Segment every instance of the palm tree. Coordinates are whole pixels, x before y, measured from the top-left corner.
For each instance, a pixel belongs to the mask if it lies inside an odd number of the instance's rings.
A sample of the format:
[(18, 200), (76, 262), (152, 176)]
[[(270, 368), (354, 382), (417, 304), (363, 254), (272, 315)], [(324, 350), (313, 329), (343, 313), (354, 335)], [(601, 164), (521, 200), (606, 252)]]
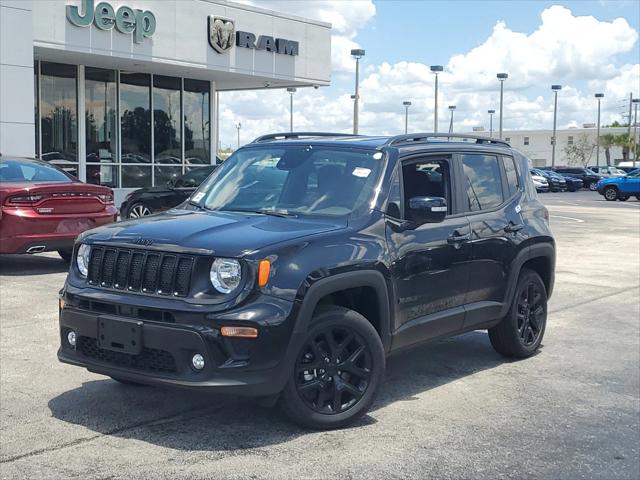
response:
[(607, 166), (611, 166), (610, 152), (610, 148), (615, 145), (617, 145), (616, 140), (616, 135), (608, 133), (610, 134), (605, 134), (600, 136), (600, 147), (604, 149), (605, 153), (606, 162)]
[(622, 147), (622, 151), (623, 161), (628, 161), (630, 152), (633, 147), (633, 140), (631, 136), (626, 134), (622, 134), (615, 136), (614, 145)]

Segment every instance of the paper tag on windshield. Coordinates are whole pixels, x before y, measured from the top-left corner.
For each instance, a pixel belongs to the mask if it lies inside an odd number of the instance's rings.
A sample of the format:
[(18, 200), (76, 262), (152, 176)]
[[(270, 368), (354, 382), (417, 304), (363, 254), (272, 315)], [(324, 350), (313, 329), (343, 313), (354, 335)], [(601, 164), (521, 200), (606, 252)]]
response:
[(371, 172), (371, 170), (367, 168), (361, 167), (357, 167), (353, 170), (352, 174), (357, 177), (363, 178), (367, 178)]
[(205, 193), (201, 192), (199, 192), (192, 197), (192, 201), (197, 202), (199, 202), (205, 195)]

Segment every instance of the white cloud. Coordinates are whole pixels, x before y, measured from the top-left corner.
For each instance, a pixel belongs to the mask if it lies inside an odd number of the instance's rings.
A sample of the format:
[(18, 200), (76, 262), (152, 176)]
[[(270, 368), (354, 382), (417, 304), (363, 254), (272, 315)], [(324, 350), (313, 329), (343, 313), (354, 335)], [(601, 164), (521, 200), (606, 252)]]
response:
[[(510, 74), (505, 85), (504, 129), (551, 128), (553, 119), (553, 97), (549, 85), (560, 82), (558, 127), (562, 128), (595, 121), (596, 102), (592, 95), (598, 91), (604, 92), (602, 123), (620, 120), (624, 109), (624, 99), (630, 91), (637, 95), (640, 90), (640, 64), (619, 64), (616, 55), (637, 50), (638, 33), (622, 17), (610, 22), (600, 21), (590, 16), (575, 16), (565, 7), (555, 6), (542, 11), (540, 26), (531, 34), (511, 31), (505, 22), (498, 22), (490, 35), (482, 44), (466, 53), (452, 56), (440, 77), (439, 116), (440, 132), (448, 129), (449, 117), (448, 105), (456, 104), (455, 129), (469, 131), (474, 126), (488, 127), (488, 108), (499, 109), (499, 85), (495, 73), (503, 70)], [(360, 122), (362, 134), (400, 134), (404, 128), (404, 100), (410, 100), (410, 129), (414, 131), (431, 131), (433, 127), (433, 77), (427, 64), (408, 61), (370, 65), (364, 70), (361, 86), (361, 111)], [(222, 145), (235, 145), (236, 132), (232, 125), (239, 119), (243, 122), (243, 143), (264, 132), (289, 130), (289, 95), (283, 91), (222, 93)], [(334, 26), (333, 63), (337, 72), (354, 69), (348, 51), (357, 46), (357, 30), (376, 13), (371, 2), (275, 2), (268, 4), (273, 8), (332, 22)], [(295, 94), (295, 110), (294, 128), (300, 130), (322, 130), (348, 132), (352, 127), (353, 104), (349, 94), (333, 88), (301, 89)], [(498, 125), (497, 114), (494, 118), (494, 129)]]

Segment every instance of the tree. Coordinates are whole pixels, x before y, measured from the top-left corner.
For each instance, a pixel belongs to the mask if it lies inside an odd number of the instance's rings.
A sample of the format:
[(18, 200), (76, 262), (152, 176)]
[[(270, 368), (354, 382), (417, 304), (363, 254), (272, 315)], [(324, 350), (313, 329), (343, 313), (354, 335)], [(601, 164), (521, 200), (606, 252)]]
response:
[(615, 141), (616, 135), (608, 133), (604, 135), (600, 136), (600, 147), (604, 148), (607, 167), (611, 165), (611, 161), (610, 148), (615, 145), (616, 145)]
[(633, 147), (633, 140), (631, 136), (626, 134), (615, 135), (614, 141), (614, 145), (619, 146), (622, 148), (623, 161), (628, 161), (630, 152)]
[(580, 165), (584, 166), (588, 165), (596, 146), (593, 141), (589, 137), (588, 135), (583, 133), (582, 135), (578, 136), (572, 145), (566, 145), (563, 150), (566, 158), (569, 165)]

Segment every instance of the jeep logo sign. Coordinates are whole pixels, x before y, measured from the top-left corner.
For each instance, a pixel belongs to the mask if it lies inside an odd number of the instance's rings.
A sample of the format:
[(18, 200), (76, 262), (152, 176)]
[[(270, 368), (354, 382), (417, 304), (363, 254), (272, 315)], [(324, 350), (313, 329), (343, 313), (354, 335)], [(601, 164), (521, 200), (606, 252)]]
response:
[[(153, 13), (149, 11), (135, 10), (127, 6), (121, 6), (116, 12), (112, 6), (106, 2), (102, 2), (98, 3), (94, 11), (94, 0), (81, 0), (81, 8), (74, 5), (67, 5), (66, 9), (67, 19), (74, 25), (80, 27), (86, 27), (94, 23), (96, 27), (102, 30), (111, 30), (114, 26), (120, 32), (124, 34), (133, 34), (133, 38), (136, 43), (142, 43), (144, 38), (152, 36), (156, 29), (156, 19)], [(82, 9), (83, 14), (79, 13)]]

